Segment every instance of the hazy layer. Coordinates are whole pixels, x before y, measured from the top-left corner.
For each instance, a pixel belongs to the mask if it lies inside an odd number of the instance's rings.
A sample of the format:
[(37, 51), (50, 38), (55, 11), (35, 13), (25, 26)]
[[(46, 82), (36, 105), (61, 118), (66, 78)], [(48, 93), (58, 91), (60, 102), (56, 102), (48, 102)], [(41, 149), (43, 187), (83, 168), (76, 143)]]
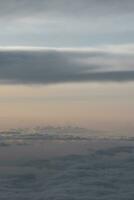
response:
[(82, 83), (76, 84), (66, 84), (46, 86), (40, 86), (6, 85), (0, 85), (0, 129), (4, 129), (11, 128), (41, 125), (74, 125), (96, 129), (104, 130), (109, 129), (118, 129), (124, 131), (127, 135), (127, 131), (131, 132), (133, 129), (133, 119), (134, 111), (133, 107), (134, 95), (134, 83), (110, 83), (106, 84), (92, 83)]

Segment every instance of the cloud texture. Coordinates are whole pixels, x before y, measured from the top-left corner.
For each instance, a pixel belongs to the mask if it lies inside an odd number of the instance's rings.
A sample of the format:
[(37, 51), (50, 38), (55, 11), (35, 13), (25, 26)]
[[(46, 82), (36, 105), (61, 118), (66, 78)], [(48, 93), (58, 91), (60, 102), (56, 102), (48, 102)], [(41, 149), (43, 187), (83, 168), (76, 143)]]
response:
[[(1, 171), (0, 176), (0, 194), (2, 199), (8, 200), (9, 198), (12, 200), (22, 199), (45, 200), (43, 199), (49, 200), (53, 199), (64, 200), (73, 200), (77, 199), (82, 200), (112, 200), (133, 199), (134, 169), (133, 170), (134, 160), (133, 158), (134, 154), (134, 145), (124, 144), (120, 142), (122, 141), (117, 141), (116, 145), (111, 147), (98, 147), (98, 149), (83, 155), (70, 155), (61, 157), (44, 159), (44, 158), (35, 159), (27, 160), (21, 157), (20, 160), (12, 161), (3, 161), (3, 163), (0, 167)], [(8, 146), (3, 148), (9, 148)]]
[(124, 0), (112, 0), (114, 1), (106, 0), (108, 1), (102, 0), (67, 0), (69, 1), (63, 0), (22, 0), (5, 0), (0, 2), (0, 39), (1, 45), (20, 45), (53, 46), (61, 47), (68, 46), (85, 46), (108, 43), (127, 43), (134, 42), (134, 29), (133, 18), (134, 2), (131, 0), (126, 1)]
[(82, 49), (74, 49), (42, 48), (30, 48), (28, 49), (24, 48), (16, 49), (2, 48), (0, 51), (0, 83), (29, 84), (47, 84), (68, 82), (91, 81), (103, 81), (134, 81), (134, 65), (133, 67), (134, 60), (133, 56), (134, 52), (133, 50), (133, 46), (127, 47), (114, 46), (112, 47)]

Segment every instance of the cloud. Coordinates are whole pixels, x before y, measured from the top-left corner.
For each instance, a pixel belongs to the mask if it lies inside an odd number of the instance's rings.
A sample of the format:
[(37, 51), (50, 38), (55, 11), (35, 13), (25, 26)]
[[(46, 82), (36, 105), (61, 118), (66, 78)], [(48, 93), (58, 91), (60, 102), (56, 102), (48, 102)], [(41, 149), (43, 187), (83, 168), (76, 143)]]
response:
[[(22, 129), (13, 129), (6, 131), (1, 131), (0, 134), (0, 147), (11, 146), (15, 145), (19, 146), (28, 145), (34, 145), (35, 141), (37, 143), (48, 141), (70, 142), (75, 141), (75, 142), (79, 141), (86, 141), (84, 142), (91, 141), (97, 141), (99, 142), (106, 141), (110, 142), (115, 140), (116, 141), (122, 141), (126, 142), (133, 141), (134, 137), (132, 136), (127, 136), (125, 137), (120, 135), (120, 136), (106, 135), (104, 131), (100, 130), (85, 129), (85, 128), (67, 126), (63, 127), (59, 127), (48, 126), (44, 127), (40, 127), (29, 129), (28, 128)], [(134, 150), (134, 146), (128, 146), (122, 147), (118, 146), (120, 147), (114, 147), (110, 148), (105, 151), (105, 149), (100, 149), (95, 152), (95, 155), (102, 156), (115, 156), (116, 154), (123, 153), (130, 153)]]
[(67, 0), (69, 1), (63, 0), (22, 0), (24, 1), (16, 0), (6, 0), (4, 1), (0, 1), (0, 43), (4, 45), (32, 45), (32, 44), (41, 46), (45, 45), (50, 46), (81, 46), (98, 44), (103, 43), (111, 43), (116, 42), (120, 43), (132, 42), (134, 33), (133, 18), (134, 2), (131, 0), (126, 1), (124, 0), (112, 0), (114, 1), (106, 0), (108, 1), (103, 0), (97, 1), (99, 0)]
[(100, 132), (101, 134), (101, 131), (85, 129), (86, 128), (74, 127), (70, 127), (72, 126), (66, 127), (58, 127), (49, 126), (45, 127), (40, 127), (29, 129), (16, 129), (5, 131), (1, 131), (0, 134), (0, 147), (2, 147), (14, 145), (22, 145), (20, 146), (26, 145), (30, 145), (36, 142), (36, 143), (42, 141), (42, 142), (47, 140), (48, 141), (72, 141), (77, 141), (90, 140), (97, 137)]
[(113, 81), (111, 82), (120, 81), (134, 81), (134, 68), (133, 64), (134, 62), (132, 46), (128, 47), (123, 47), (122, 45), (122, 50), (120, 51), (121, 46), (117, 47), (113, 46), (114, 48), (110, 47), (82, 49), (73, 48), (68, 49), (64, 48), (63, 49), (53, 48), (18, 48), (14, 49), (10, 48), (1, 48), (0, 53), (0, 83), (25, 84), (51, 84), (67, 82), (76, 82), (91, 81), (104, 82)]
[(97, 150), (95, 153), (96, 155), (101, 156), (115, 156), (121, 153), (122, 154), (126, 153), (129, 154), (134, 153), (134, 146), (116, 146), (118, 147), (113, 147), (106, 150), (106, 149)]
[(1, 16), (5, 17), (10, 16), (31, 16), (39, 14), (50, 15), (54, 16), (57, 14), (78, 16), (89, 15), (87, 16), (102, 15), (106, 15), (113, 14), (113, 15), (121, 13), (128, 13), (133, 12), (134, 7), (134, 3), (133, 0), (128, 0), (127, 2), (124, 0), (113, 0), (112, 2), (109, 0), (108, 1), (102, 0), (99, 1), (95, 0), (82, 0), (84, 1), (78, 0), (68, 0), (68, 4), (65, 0), (37, 0), (39, 1), (33, 0), (28, 0), (30, 1), (25, 0), (21, 1), (22, 0), (6, 0), (0, 2), (0, 10)]
[[(134, 167), (133, 169), (134, 161), (134, 147), (117, 141), (114, 143), (109, 144), (113, 146), (108, 148), (108, 145), (98, 141), (100, 145), (99, 146), (97, 142), (97, 151), (81, 155), (71, 155), (59, 157), (47, 157), (47, 159), (44, 158), (44, 153), (42, 158), (40, 154), (38, 158), (23, 159), (25, 158), (23, 156), (16, 160), (10, 160), (9, 158), (7, 162), (1, 161), (4, 164), (0, 166), (0, 193), (2, 199), (12, 199), (10, 200), (25, 199), (33, 200), (42, 199), (59, 199), (66, 200), (71, 199), (88, 200), (92, 199), (107, 200), (107, 199), (112, 200), (132, 199), (133, 193), (134, 175)], [(103, 151), (102, 149), (101, 145), (103, 145)], [(104, 153), (100, 153), (101, 150)], [(29, 151), (29, 148), (26, 150)], [(42, 151), (42, 148), (39, 150)]]

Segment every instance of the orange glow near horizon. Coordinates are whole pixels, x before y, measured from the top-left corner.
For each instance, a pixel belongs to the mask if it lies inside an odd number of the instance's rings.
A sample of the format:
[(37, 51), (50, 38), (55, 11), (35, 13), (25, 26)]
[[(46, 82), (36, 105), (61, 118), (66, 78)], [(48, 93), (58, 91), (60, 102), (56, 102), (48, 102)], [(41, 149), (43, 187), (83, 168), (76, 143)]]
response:
[(5, 129), (19, 127), (24, 127), (40, 125), (75, 125), (84, 127), (88, 128), (99, 129), (119, 128), (119, 127), (123, 129), (125, 127), (132, 129), (133, 123), (134, 107), (133, 109), (134, 95), (134, 83), (111, 84), (113, 83), (105, 84), (92, 83), (73, 84), (64, 84), (43, 86), (43, 85), (38, 86), (12, 85), (0, 85), (0, 129)]

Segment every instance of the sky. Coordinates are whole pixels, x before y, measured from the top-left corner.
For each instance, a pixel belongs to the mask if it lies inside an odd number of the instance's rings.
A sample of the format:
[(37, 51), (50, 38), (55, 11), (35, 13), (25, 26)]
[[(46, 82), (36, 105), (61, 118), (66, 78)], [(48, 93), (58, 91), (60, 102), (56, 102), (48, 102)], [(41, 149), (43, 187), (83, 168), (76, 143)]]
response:
[(61, 126), (68, 125), (85, 127), (97, 130), (100, 129), (127, 133), (132, 132), (134, 128), (133, 123), (134, 108), (133, 104), (134, 96), (134, 20), (134, 0), (39, 0), (0, 0), (0, 129), (5, 129), (19, 127), (42, 125), (46, 125)]
[(123, 44), (130, 43), (134, 42), (134, 31), (133, 20), (134, 14), (133, 12), (134, 8), (134, 4), (133, 0), (88, 0), (37, 0), (0, 0), (0, 40), (1, 46), (33, 46), (66, 47), (87, 47), (96, 45), (113, 44)]

